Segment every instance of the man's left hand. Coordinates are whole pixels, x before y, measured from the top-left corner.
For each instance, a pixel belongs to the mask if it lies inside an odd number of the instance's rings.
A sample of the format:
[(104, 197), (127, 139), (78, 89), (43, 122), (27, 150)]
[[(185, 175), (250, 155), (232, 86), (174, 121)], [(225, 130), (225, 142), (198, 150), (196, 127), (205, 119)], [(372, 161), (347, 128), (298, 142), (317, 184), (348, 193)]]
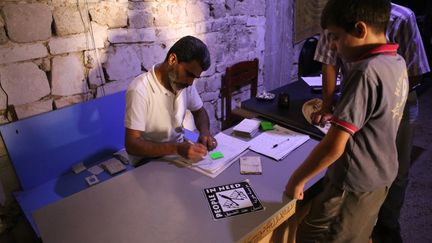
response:
[(205, 146), (206, 146), (209, 151), (212, 150), (217, 147), (217, 142), (215, 138), (209, 134), (200, 134), (199, 138), (199, 142)]

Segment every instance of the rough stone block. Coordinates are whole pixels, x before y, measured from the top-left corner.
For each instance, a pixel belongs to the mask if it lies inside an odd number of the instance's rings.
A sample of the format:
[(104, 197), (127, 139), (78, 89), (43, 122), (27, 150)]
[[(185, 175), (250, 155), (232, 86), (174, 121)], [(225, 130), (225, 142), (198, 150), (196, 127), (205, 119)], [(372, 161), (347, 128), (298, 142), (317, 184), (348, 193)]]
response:
[(265, 15), (265, 11), (266, 7), (265, 0), (246, 0), (242, 1), (236, 1), (233, 8), (231, 8), (232, 14), (237, 15), (242, 15), (257, 16), (261, 15), (261, 16)]
[(156, 38), (161, 39), (169, 40), (176, 39), (177, 35), (177, 33), (175, 29), (168, 27), (158, 27), (155, 31)]
[(156, 39), (156, 34), (154, 28), (144, 28), (142, 29), (116, 29), (108, 30), (108, 40), (109, 42), (114, 44), (119, 43), (129, 43), (150, 42), (154, 42)]
[[(72, 54), (67, 56), (57, 56), (52, 59), (52, 94), (55, 95), (66, 96), (88, 92), (88, 87), (85, 79), (83, 63), (81, 55)], [(65, 70), (69, 70), (66, 73)]]
[(50, 99), (46, 100), (38, 101), (26, 104), (15, 106), (15, 109), (18, 119), (22, 119), (25, 118), (39, 114), (51, 111), (53, 110), (52, 103), (52, 99)]
[(95, 43), (93, 43), (92, 36), (90, 33), (84, 33), (75, 35), (71, 35), (66, 37), (54, 38), (50, 39), (48, 44), (51, 54), (60, 54), (94, 49), (96, 44), (96, 48), (104, 48), (105, 40), (107, 40), (107, 36), (106, 27), (104, 27), (92, 22), (93, 35)]
[(85, 54), (85, 66), (89, 69), (88, 72), (88, 79), (89, 85), (91, 89), (94, 89), (103, 84), (106, 82), (102, 65), (102, 63), (106, 62), (107, 58), (107, 56), (105, 52), (105, 50), (98, 50), (94, 51), (86, 51)]
[(39, 69), (34, 63), (29, 62), (27, 63), (23, 63), (11, 64), (0, 67), (0, 72), (2, 80), (2, 86), (8, 95), (9, 99), (9, 104), (17, 105), (24, 104), (36, 101), (47, 95), (49, 95), (50, 91), (49, 83), (47, 78), (46, 73)]
[(186, 16), (178, 16), (184, 19), (185, 23), (198, 22), (208, 20), (210, 17), (210, 4), (207, 3), (203, 1), (199, 1), (195, 2), (188, 2), (186, 5)]
[(7, 43), (8, 41), (8, 37), (7, 37), (5, 29), (2, 27), (0, 27), (0, 45), (3, 44)]
[(154, 64), (158, 63), (163, 62), (166, 56), (166, 52), (161, 45), (152, 45), (151, 46), (145, 45), (141, 45), (139, 49), (140, 49), (140, 53), (139, 57), (141, 61), (142, 65), (146, 70), (150, 70)]
[(109, 47), (107, 53), (108, 59), (104, 66), (109, 80), (123, 80), (134, 77), (138, 75), (142, 72), (141, 69), (141, 62), (137, 54), (137, 48), (133, 46), (129, 45), (121, 45), (117, 46)]
[(75, 104), (84, 102), (92, 99), (93, 97), (90, 92), (85, 94), (76, 95), (65, 97), (64, 97), (54, 100), (54, 104), (56, 108), (57, 109), (61, 108)]
[(198, 78), (200, 79), (195, 79), (194, 81), (194, 85), (195, 85), (198, 92), (198, 93), (202, 94), (201, 93), (205, 92), (205, 90), (206, 78)]
[[(57, 7), (62, 6), (75, 5), (77, 4), (77, 0), (49, 0), (51, 1), (53, 6)], [(100, 0), (86, 0), (87, 3), (96, 3), (100, 2)], [(84, 4), (84, 1), (82, 0), (78, 1), (83, 4)]]
[[(63, 7), (56, 7), (53, 12), (54, 24), (57, 36), (62, 36), (81, 33), (85, 32), (85, 27), (88, 23), (89, 17), (84, 9), (85, 8), (79, 9), (76, 5), (74, 5)], [(81, 16), (82, 13), (83, 19)]]
[(219, 95), (220, 92), (206, 92), (200, 95), (203, 101), (204, 102), (208, 102), (218, 99)]
[(35, 41), (46, 40), (51, 37), (51, 32), (52, 14), (50, 9), (48, 5), (40, 3), (31, 3), (27, 4), (8, 4), (4, 6), (3, 11), (7, 32), (10, 39), (16, 42), (23, 43)]
[(10, 43), (0, 46), (0, 64), (4, 64), (33, 59), (40, 58), (48, 56), (48, 51), (44, 44), (40, 43), (19, 44), (15, 44), (11, 42)]
[(133, 78), (130, 78), (130, 79), (118, 81), (115, 81), (109, 82), (104, 85), (97, 88), (96, 97), (101, 97), (107, 95), (113, 94), (118, 92), (126, 90), (129, 85), (133, 80)]
[(248, 17), (247, 20), (246, 26), (265, 26), (266, 20), (265, 16), (254, 16), (252, 17)]
[(150, 9), (144, 9), (142, 10), (130, 10), (128, 11), (129, 21), (129, 27), (137, 29), (144, 28), (152, 27), (154, 18), (152, 13)]
[(221, 81), (222, 75), (220, 74), (216, 74), (210, 77), (206, 80), (206, 91), (211, 92), (215, 92), (220, 90), (221, 88)]
[(111, 2), (102, 2), (96, 5), (95, 5), (89, 10), (92, 20), (102, 25), (106, 25), (110, 28), (119, 28), (127, 26), (127, 20), (128, 16), (127, 13), (127, 9), (124, 4), (115, 3)]
[(212, 4), (210, 4), (210, 16), (214, 18), (215, 19), (221, 18), (226, 16), (226, 11), (225, 2), (221, 0), (217, 0)]

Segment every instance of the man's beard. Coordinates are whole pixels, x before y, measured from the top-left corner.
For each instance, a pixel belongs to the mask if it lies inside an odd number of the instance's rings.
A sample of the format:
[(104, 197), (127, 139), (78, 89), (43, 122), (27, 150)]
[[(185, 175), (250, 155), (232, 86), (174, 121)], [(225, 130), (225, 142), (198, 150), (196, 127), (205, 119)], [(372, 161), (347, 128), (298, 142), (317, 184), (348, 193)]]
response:
[(168, 71), (168, 78), (170, 86), (174, 92), (175, 93), (179, 92), (182, 88), (183, 87), (181, 87), (176, 83), (177, 77), (177, 76), (174, 71), (170, 71), (169, 73)]

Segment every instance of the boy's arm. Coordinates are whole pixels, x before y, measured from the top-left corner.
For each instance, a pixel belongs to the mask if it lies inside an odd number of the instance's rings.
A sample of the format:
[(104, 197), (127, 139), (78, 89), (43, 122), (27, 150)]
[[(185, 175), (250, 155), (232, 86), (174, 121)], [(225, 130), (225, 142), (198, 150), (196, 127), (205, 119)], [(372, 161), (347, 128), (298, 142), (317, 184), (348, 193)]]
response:
[(322, 106), (320, 110), (311, 114), (311, 118), (312, 124), (319, 125), (328, 121), (325, 118), (327, 114), (331, 114), (331, 108), (333, 104), (333, 99), (336, 88), (336, 83), (338, 70), (337, 67), (331, 64), (327, 64), (323, 63), (322, 66), (322, 82), (323, 88), (322, 90), (323, 102)]
[(288, 197), (295, 199), (303, 199), (303, 193), (306, 182), (333, 163), (343, 154), (346, 145), (351, 135), (344, 130), (334, 125), (332, 125), (329, 131), (323, 139), (312, 151), (302, 164), (291, 176), (286, 186), (285, 194), (286, 193)]

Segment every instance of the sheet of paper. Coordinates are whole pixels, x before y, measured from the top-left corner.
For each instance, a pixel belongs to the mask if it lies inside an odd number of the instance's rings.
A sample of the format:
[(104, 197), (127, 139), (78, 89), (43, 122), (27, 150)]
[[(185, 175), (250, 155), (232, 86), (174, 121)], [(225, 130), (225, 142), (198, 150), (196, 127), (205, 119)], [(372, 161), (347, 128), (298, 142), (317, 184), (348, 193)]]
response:
[(275, 125), (273, 130), (267, 131), (259, 135), (255, 138), (249, 141), (250, 149), (256, 152), (267, 156), (275, 159), (276, 160), (280, 160), (284, 158), (292, 151), (311, 138), (307, 135), (298, 133), (278, 125)]
[(199, 161), (195, 163), (186, 159), (182, 157), (176, 156), (170, 156), (164, 157), (168, 160), (176, 162), (203, 173), (211, 177), (214, 177), (221, 173), (221, 172), (235, 161), (242, 153), (246, 151), (249, 146), (248, 142), (243, 141), (234, 137), (230, 136), (220, 132), (215, 137), (219, 145), (210, 153), (218, 152), (222, 152), (223, 156), (222, 158), (214, 159), (210, 158), (209, 154)]
[[(318, 76), (306, 77), (301, 77), (309, 86), (314, 87), (318, 86), (322, 86), (322, 75)], [(340, 78), (338, 77), (336, 81), (336, 85), (340, 85)]]

